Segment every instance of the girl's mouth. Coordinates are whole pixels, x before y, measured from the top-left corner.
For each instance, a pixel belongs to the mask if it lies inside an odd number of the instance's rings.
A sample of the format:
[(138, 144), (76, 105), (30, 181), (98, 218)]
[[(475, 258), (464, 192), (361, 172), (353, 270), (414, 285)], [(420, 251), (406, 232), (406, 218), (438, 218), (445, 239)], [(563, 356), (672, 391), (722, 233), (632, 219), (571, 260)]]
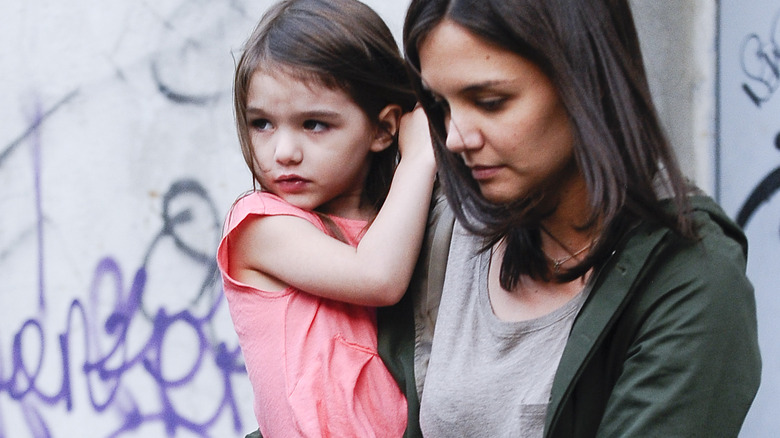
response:
[(279, 190), (285, 193), (298, 193), (304, 190), (310, 181), (304, 178), (297, 175), (283, 175), (275, 179), (275, 183)]

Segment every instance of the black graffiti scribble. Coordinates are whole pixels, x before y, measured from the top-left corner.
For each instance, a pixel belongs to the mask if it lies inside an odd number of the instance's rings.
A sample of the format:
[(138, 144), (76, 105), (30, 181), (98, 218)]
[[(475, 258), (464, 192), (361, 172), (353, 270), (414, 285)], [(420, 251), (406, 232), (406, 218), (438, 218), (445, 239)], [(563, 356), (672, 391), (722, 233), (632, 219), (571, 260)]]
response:
[(224, 41), (243, 38), (243, 27), (236, 24), (251, 21), (242, 5), (232, 1), (218, 2), (184, 2), (165, 19), (165, 31), (160, 42), (161, 49), (153, 58), (150, 65), (152, 77), (160, 94), (170, 101), (179, 105), (206, 106), (214, 104), (228, 94), (234, 67), (234, 60), (229, 51), (225, 50)]
[[(753, 190), (741, 208), (736, 219), (737, 224), (744, 228), (751, 218), (761, 205), (765, 203), (776, 193), (780, 190), (780, 166), (768, 174)], [(780, 151), (780, 132), (775, 139), (775, 147)]]
[(769, 37), (766, 42), (759, 35), (752, 33), (746, 37), (742, 44), (741, 61), (743, 73), (749, 78), (750, 84), (743, 83), (742, 88), (754, 104), (759, 107), (770, 99), (780, 86), (780, 11), (778, 11), (774, 18)]
[[(146, 253), (143, 263), (144, 268), (149, 266), (151, 257), (156, 248), (163, 239), (171, 239), (175, 247), (183, 256), (201, 266), (204, 271), (203, 281), (188, 305), (195, 306), (201, 299), (208, 298), (214, 300), (216, 296), (221, 295), (221, 280), (212, 246), (205, 248), (198, 248), (196, 243), (191, 241), (193, 236), (189, 235), (183, 229), (190, 224), (200, 224), (199, 229), (212, 231), (218, 239), (221, 228), (221, 223), (216, 206), (205, 188), (195, 179), (184, 179), (174, 182), (163, 198), (163, 228), (153, 240)], [(152, 319), (158, 308), (149, 306), (142, 302), (142, 312), (148, 319)]]

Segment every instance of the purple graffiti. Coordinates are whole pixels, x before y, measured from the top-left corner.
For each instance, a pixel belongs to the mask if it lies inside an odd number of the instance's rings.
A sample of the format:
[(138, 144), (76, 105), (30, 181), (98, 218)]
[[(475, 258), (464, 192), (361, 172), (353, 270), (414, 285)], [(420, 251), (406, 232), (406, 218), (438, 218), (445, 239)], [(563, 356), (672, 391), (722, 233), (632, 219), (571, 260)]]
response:
[[(17, 138), (0, 147), (0, 171), (11, 168), (11, 158), (29, 152), (31, 182), (25, 202), (31, 207), (27, 224), (0, 248), (0, 266), (15, 255), (13, 248), (25, 244), (33, 261), (28, 277), (36, 284), (12, 293), (32, 298), (33, 308), (0, 326), (0, 438), (43, 438), (75, 435), (57, 422), (70, 414), (80, 420), (85, 412), (101, 429), (89, 430), (90, 438), (141, 436), (180, 436), (223, 437), (225, 428), (233, 428), (237, 437), (257, 426), (244, 424), (240, 412), (252, 411), (237, 401), (238, 385), (247, 385), (246, 372), (235, 334), (224, 319), (227, 313), (214, 253), (222, 222), (207, 190), (194, 178), (175, 181), (162, 197), (161, 227), (149, 240), (143, 240), (140, 260), (131, 264), (109, 250), (88, 261), (83, 290), (57, 291), (57, 279), (43, 274), (60, 262), (47, 252), (47, 231), (54, 225), (47, 215), (45, 178), (41, 178), (45, 153), (43, 129), (47, 121), (69, 107), (91, 97), (89, 86), (82, 84), (48, 108), (33, 104), (26, 127)], [(235, 23), (254, 23), (241, 2), (183, 2), (167, 16), (160, 16), (161, 42), (149, 58), (148, 66), (155, 89), (146, 91), (161, 94), (170, 104), (212, 111), (225, 95), (234, 65), (228, 48), (245, 31)], [(118, 63), (117, 79), (123, 82), (135, 72), (135, 62), (128, 66)], [(55, 293), (64, 299), (55, 302)]]
[[(161, 425), (167, 436), (175, 436), (180, 430), (201, 437), (213, 436), (216, 422), (227, 415), (236, 433), (243, 428), (235, 396), (233, 377), (246, 374), (239, 348), (234, 338), (220, 339), (214, 327), (217, 312), (224, 304), (212, 248), (199, 248), (190, 241), (184, 228), (196, 223), (218, 235), (220, 228), (216, 210), (206, 190), (195, 179), (175, 182), (163, 197), (163, 227), (151, 242), (140, 266), (125, 271), (114, 257), (107, 256), (97, 262), (85, 299), (73, 299), (66, 309), (63, 326), (51, 327), (51, 315), (58, 310), (46, 305), (47, 285), (43, 280), (45, 264), (44, 225), (40, 178), (36, 176), (34, 186), (38, 259), (38, 314), (28, 318), (13, 331), (10, 345), (0, 340), (0, 394), (18, 407), (29, 437), (45, 438), (64, 433), (48, 418), (53, 410), (87, 409), (113, 428), (105, 437), (117, 437), (151, 424)], [(190, 299), (178, 306), (156, 304), (149, 299), (150, 282), (149, 265), (161, 242), (173, 242), (174, 251), (197, 268), (202, 280)], [(40, 140), (35, 133), (48, 112), (37, 111), (34, 122), (27, 134), (4, 150), (10, 154), (25, 139), (32, 143), (34, 173), (40, 173)], [(205, 379), (210, 387), (207, 401), (199, 405), (196, 414), (188, 407), (191, 389)], [(0, 404), (0, 438), (15, 436), (19, 431), (6, 430), (7, 413)], [(143, 382), (143, 390), (134, 390), (139, 381)]]
[(780, 86), (780, 9), (774, 18), (769, 37), (766, 41), (756, 34), (751, 34), (746, 37), (742, 45), (741, 61), (743, 73), (748, 77), (750, 83), (743, 83), (742, 88), (754, 104), (759, 107), (770, 99)]
[[(14, 336), (11, 348), (11, 370), (0, 370), (0, 391), (21, 404), (30, 433), (37, 438), (53, 436), (40, 407), (62, 405), (69, 411), (74, 409), (72, 375), (79, 372), (86, 377), (88, 394), (92, 410), (98, 414), (113, 408), (120, 411), (123, 420), (111, 437), (139, 427), (145, 423), (158, 422), (164, 424), (167, 435), (172, 436), (181, 428), (205, 437), (218, 418), (227, 412), (231, 417), (236, 431), (242, 429), (230, 376), (245, 373), (238, 348), (229, 348), (226, 343), (210, 340), (207, 331), (214, 313), (198, 318), (188, 311), (169, 314), (161, 308), (150, 322), (139, 311), (146, 280), (144, 268), (137, 270), (130, 286), (124, 289), (121, 268), (109, 257), (98, 263), (88, 305), (79, 300), (73, 300), (68, 311), (67, 326), (58, 335), (60, 357), (45, 357), (44, 323), (34, 318), (28, 319)], [(192, 382), (208, 363), (219, 370), (220, 380), (221, 393), (213, 395), (216, 400), (209, 415), (194, 419), (187, 416), (173, 401), (172, 392)], [(185, 371), (176, 376), (166, 375), (163, 369), (163, 361), (180, 359), (169, 355), (163, 346), (167, 337), (175, 326), (190, 331), (197, 341), (193, 347), (198, 354), (190, 363), (182, 364)], [(140, 370), (156, 383), (158, 409), (142, 412), (140, 405), (127, 390), (126, 376)], [(96, 304), (106, 298), (98, 284), (112, 284), (115, 301), (111, 312), (103, 318), (96, 313)], [(41, 383), (41, 370), (45, 361), (60, 361), (62, 373), (56, 383)], [(127, 341), (130, 326), (139, 322), (150, 325), (149, 336), (135, 348)], [(85, 347), (84, 357), (75, 357), (69, 349), (75, 344)], [(221, 304), (214, 301), (214, 309)]]

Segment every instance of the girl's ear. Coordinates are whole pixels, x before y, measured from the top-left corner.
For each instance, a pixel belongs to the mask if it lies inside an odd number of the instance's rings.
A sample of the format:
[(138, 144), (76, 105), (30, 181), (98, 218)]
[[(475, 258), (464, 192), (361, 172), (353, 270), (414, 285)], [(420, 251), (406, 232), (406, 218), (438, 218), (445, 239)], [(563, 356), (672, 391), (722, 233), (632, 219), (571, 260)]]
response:
[(379, 152), (390, 146), (394, 140), (398, 131), (402, 110), (400, 106), (396, 104), (390, 104), (383, 108), (379, 113), (376, 134), (370, 148), (371, 152)]

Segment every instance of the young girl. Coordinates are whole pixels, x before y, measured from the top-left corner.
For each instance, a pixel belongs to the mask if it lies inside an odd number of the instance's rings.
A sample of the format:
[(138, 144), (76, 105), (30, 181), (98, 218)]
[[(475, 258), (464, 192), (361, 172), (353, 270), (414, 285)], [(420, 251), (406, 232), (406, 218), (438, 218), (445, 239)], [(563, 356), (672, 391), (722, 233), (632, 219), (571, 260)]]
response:
[[(237, 200), (229, 214), (218, 254), (224, 289), (255, 394), (255, 412), (263, 437), (400, 437), (406, 428), (406, 400), (377, 354), (375, 306), (395, 304), (406, 290), (422, 238), (436, 169), (425, 117), (420, 111), (401, 117), (415, 102), (395, 40), (383, 22), (371, 9), (355, 0), (291, 0), (278, 3), (265, 14), (247, 43), (237, 68), (234, 87), (237, 127), (244, 157), (260, 189)], [(401, 159), (395, 167), (400, 142)]]

